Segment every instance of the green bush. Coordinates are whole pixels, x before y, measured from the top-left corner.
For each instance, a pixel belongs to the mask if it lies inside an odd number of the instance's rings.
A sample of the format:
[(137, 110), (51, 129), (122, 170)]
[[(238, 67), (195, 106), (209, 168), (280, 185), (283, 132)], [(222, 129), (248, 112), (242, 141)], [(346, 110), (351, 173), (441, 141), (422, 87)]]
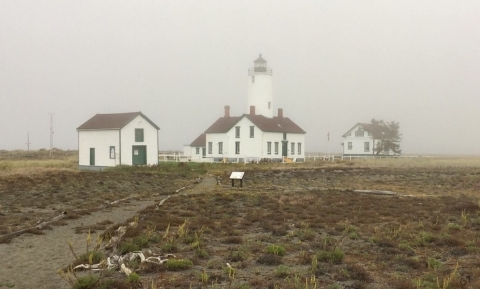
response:
[(289, 276), (290, 274), (290, 269), (289, 267), (284, 265), (281, 265), (277, 267), (275, 271), (275, 276), (281, 278), (285, 278)]
[(101, 262), (105, 257), (104, 253), (99, 251), (89, 251), (79, 256), (77, 262), (76, 260), (75, 264), (96, 264)]
[(188, 269), (193, 266), (193, 263), (189, 260), (181, 259), (175, 260), (177, 259), (169, 259), (166, 263), (167, 269), (173, 271), (179, 271)]
[(172, 241), (167, 242), (162, 245), (161, 248), (163, 252), (176, 252), (178, 250), (178, 246), (176, 242), (172, 240)]
[(286, 249), (279, 245), (273, 244), (266, 247), (266, 252), (270, 254), (272, 254), (277, 256), (281, 256), (285, 255), (286, 251)]
[(119, 250), (122, 255), (127, 253), (135, 251), (139, 251), (141, 249), (138, 245), (133, 243), (134, 242), (128, 241), (130, 242), (125, 242), (120, 245), (120, 249)]
[(208, 252), (202, 249), (199, 248), (195, 250), (195, 254), (198, 258), (203, 259), (208, 259), (209, 257), (209, 256)]
[(319, 250), (317, 253), (317, 257), (318, 261), (333, 263), (333, 264), (337, 264), (341, 263), (344, 257), (344, 252), (340, 249), (337, 246), (333, 251)]
[(129, 274), (127, 278), (128, 282), (128, 283), (135, 284), (139, 284), (140, 282), (140, 277), (137, 273), (133, 272), (134, 273)]
[(86, 276), (80, 277), (78, 278), (76, 283), (74, 284), (72, 288), (75, 289), (84, 289), (95, 288), (92, 286), (95, 286), (99, 281), (99, 277), (97, 276), (92, 275), (88, 275)]

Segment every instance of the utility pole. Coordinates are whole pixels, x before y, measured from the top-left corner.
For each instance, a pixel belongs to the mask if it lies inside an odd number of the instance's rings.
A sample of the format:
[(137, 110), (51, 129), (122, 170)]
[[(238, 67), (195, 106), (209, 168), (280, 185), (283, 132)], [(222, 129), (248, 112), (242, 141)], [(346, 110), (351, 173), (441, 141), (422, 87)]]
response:
[(50, 117), (50, 157), (54, 156), (53, 155), (53, 133), (54, 135), (53, 126), (53, 117), (54, 113), (49, 113)]
[(30, 144), (31, 144), (29, 140), (29, 131), (27, 134), (27, 144), (26, 142), (27, 147), (27, 151), (29, 151)]

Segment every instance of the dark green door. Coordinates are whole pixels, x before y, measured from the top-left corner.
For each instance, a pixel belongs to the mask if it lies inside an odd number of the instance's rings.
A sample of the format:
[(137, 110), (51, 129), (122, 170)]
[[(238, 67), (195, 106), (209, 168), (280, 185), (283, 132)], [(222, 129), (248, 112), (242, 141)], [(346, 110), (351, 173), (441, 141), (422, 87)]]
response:
[(146, 165), (147, 163), (146, 146), (132, 146), (132, 165)]
[(202, 157), (205, 158), (206, 156), (206, 148), (202, 148)]
[(283, 157), (287, 157), (288, 155), (288, 141), (282, 141), (282, 155)]
[(90, 148), (90, 166), (95, 166), (95, 148)]

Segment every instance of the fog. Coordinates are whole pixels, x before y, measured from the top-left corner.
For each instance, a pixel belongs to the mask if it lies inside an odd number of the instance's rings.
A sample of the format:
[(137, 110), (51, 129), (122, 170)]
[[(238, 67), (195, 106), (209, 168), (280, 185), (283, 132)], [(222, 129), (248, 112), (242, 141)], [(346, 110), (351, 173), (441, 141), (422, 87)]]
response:
[(61, 149), (78, 149), (77, 127), (97, 113), (111, 113), (141, 111), (161, 128), (159, 134), (161, 150), (181, 150), (222, 115), (224, 105), (230, 105), (232, 116), (247, 113), (247, 71), (261, 52), (273, 72), (274, 108), (283, 108), (285, 116), (290, 118), (307, 132), (305, 148), (307, 152), (340, 152), (343, 134), (359, 122), (369, 122), (373, 118), (399, 122), (403, 139), (401, 145), (404, 154), (480, 154), (480, 16), (480, 1), (409, 0), (333, 1), (223, 1), (174, 0), (150, 1), (74, 1), (0, 0), (0, 149), (26, 149), (28, 132), (32, 149), (50, 148), (50, 112), (54, 122), (54, 146)]

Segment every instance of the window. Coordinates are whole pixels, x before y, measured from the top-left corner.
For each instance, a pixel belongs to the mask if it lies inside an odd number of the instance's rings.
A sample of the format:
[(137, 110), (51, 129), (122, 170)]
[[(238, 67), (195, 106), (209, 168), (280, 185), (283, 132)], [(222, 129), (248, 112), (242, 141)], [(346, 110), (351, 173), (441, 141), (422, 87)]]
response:
[(370, 143), (368, 142), (364, 142), (364, 150), (365, 152), (369, 152), (370, 150)]
[(135, 142), (143, 142), (144, 140), (144, 130), (142, 129), (135, 129)]
[(268, 109), (271, 109), (271, 102), (268, 102)]
[(223, 142), (219, 142), (218, 145), (218, 152), (219, 154), (223, 154)]
[(298, 154), (301, 155), (302, 154), (301, 143), (298, 143), (297, 146)]
[(198, 146), (196, 149), (196, 154), (199, 154), (200, 153), (200, 149)]
[(348, 150), (352, 150), (352, 142), (348, 142)]
[(279, 149), (279, 142), (275, 142), (275, 154), (278, 155)]
[(212, 142), (208, 142), (208, 154), (212, 154), (212, 148), (213, 146)]
[(360, 129), (359, 128), (356, 132), (355, 130), (355, 137), (364, 137), (364, 131)]
[(255, 83), (255, 77), (256, 76), (252, 75), (252, 83)]
[(291, 155), (294, 155), (295, 153), (295, 143), (292, 142), (291, 145)]
[(235, 142), (235, 154), (240, 154), (240, 142)]
[(254, 131), (254, 126), (250, 126), (250, 138), (254, 138), (254, 133), (255, 129)]
[(115, 146), (110, 146), (109, 152), (110, 154), (110, 159), (115, 159)]
[(271, 142), (267, 142), (267, 154), (271, 154), (271, 145), (272, 143)]
[(283, 133), (283, 140), (286, 140), (287, 138), (287, 133)]
[(236, 138), (240, 138), (240, 126), (236, 126), (235, 129), (235, 136)]

